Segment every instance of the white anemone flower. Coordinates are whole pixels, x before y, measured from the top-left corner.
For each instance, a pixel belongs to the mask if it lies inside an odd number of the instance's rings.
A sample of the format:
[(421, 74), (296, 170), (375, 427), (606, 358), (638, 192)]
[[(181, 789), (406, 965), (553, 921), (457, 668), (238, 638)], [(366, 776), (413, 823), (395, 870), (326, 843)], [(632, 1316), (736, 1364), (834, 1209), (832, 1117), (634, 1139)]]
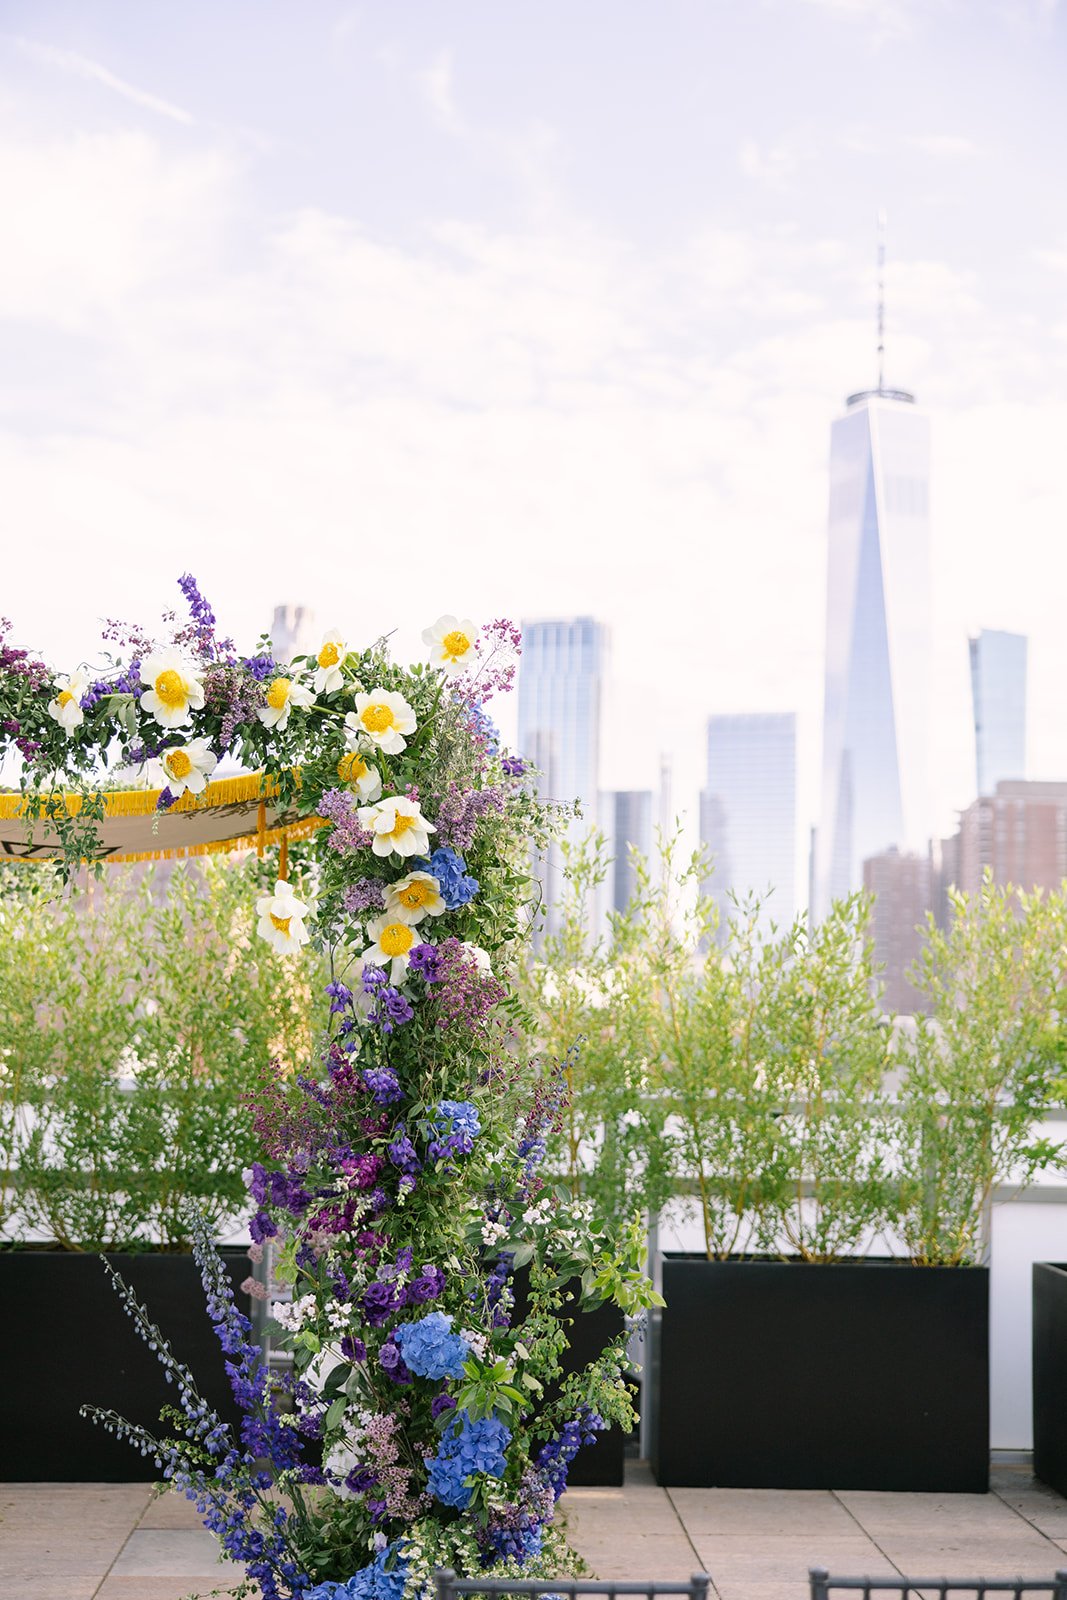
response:
[(266, 691), (266, 706), (259, 709), (257, 715), (265, 727), (285, 730), (293, 706), (305, 707), (313, 703), (314, 695), (307, 687), (288, 677), (280, 676), (269, 682)]
[(471, 941), (462, 941), (461, 947), (467, 957), (472, 960), (480, 973), (486, 976), (492, 976), (491, 958), (488, 953), (481, 947)]
[(453, 615), (447, 614), (438, 618), (434, 624), (423, 631), (423, 640), (430, 650), (429, 659), (431, 665), (439, 668), (450, 676), (470, 668), (476, 659), (476, 644), (477, 630), (475, 624), (469, 619), (458, 619)]
[(210, 749), (206, 738), (196, 738), (182, 745), (169, 748), (162, 752), (158, 761), (162, 782), (175, 798), (187, 791), (193, 794), (202, 793), (206, 787), (210, 776), (217, 764), (217, 758)]
[(405, 976), (411, 951), (416, 944), (423, 942), (408, 921), (401, 920), (393, 913), (386, 911), (368, 923), (367, 935), (374, 942), (363, 951), (363, 959), (365, 963), (388, 971), (391, 984), (400, 984)]
[(192, 711), (201, 709), (204, 704), (204, 693), (197, 666), (189, 661), (175, 647), (153, 652), (141, 664), (141, 681), (149, 686), (139, 697), (141, 707), (165, 728), (173, 728), (190, 723)]
[(400, 693), (377, 688), (369, 692), (356, 693), (356, 728), (386, 754), (400, 754), (406, 747), (406, 737), (416, 730), (416, 718), (412, 707)]
[(359, 808), (357, 815), (360, 825), (373, 835), (372, 849), (374, 854), (383, 857), (394, 852), (403, 857), (429, 854), (429, 834), (438, 830), (422, 815), (419, 804), (405, 796), (393, 796), (379, 800), (375, 804)]
[(303, 922), (309, 913), (309, 908), (305, 902), (299, 899), (287, 881), (278, 880), (274, 893), (261, 897), (257, 902), (258, 923), (257, 932), (270, 943), (275, 950), (282, 954), (292, 953), (309, 942), (310, 936)]
[(368, 804), (378, 799), (382, 791), (381, 775), (376, 768), (369, 764), (362, 752), (350, 740), (350, 747), (341, 757), (337, 764), (337, 775), (341, 781), (355, 790), (363, 803)]
[(47, 707), (48, 714), (61, 725), (69, 738), (85, 719), (80, 701), (88, 686), (88, 679), (80, 669), (69, 675), (59, 675), (55, 680), (55, 695)]
[(334, 629), (324, 635), (321, 647), (316, 657), (317, 667), (313, 677), (313, 687), (316, 694), (331, 694), (343, 687), (343, 680), (342, 664), (348, 649), (342, 635)]
[(435, 917), (441, 915), (447, 909), (440, 892), (439, 880), (427, 871), (415, 870), (387, 887), (385, 893), (385, 913), (415, 926), (427, 916)]

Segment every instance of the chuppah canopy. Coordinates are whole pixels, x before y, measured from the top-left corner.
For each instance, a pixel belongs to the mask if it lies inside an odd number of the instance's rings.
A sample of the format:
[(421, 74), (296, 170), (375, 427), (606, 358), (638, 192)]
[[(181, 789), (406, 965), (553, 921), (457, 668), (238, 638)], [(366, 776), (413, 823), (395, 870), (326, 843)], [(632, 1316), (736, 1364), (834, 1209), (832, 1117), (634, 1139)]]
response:
[[(197, 795), (187, 791), (165, 809), (158, 807), (163, 790), (150, 788), (105, 790), (100, 793), (103, 815), (95, 822), (100, 847), (94, 858), (111, 864), (188, 856), (269, 845), (303, 838), (325, 824), (321, 818), (300, 816), (294, 799), (280, 796), (278, 781), (254, 772), (211, 782)], [(46, 819), (31, 814), (24, 798), (18, 793), (0, 794), (0, 859), (38, 861), (61, 859), (64, 851), (57, 829)], [(82, 814), (86, 797), (75, 792), (55, 798), (71, 817)]]

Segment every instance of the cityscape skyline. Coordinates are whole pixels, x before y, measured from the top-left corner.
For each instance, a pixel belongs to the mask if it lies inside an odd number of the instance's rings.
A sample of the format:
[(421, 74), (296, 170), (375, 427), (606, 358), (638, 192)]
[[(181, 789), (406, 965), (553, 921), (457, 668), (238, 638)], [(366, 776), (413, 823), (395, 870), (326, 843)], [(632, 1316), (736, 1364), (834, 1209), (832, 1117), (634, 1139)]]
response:
[[(876, 209), (890, 215), (885, 382), (907, 381), (934, 419), (934, 795), (940, 832), (972, 798), (974, 761), (966, 639), (988, 625), (1030, 636), (1030, 774), (1055, 779), (1067, 768), (1067, 639), (1059, 615), (1067, 577), (1067, 485), (1057, 459), (1067, 420), (1066, 254), (1057, 152), (1067, 131), (1065, 11), (1035, 0), (976, 0), (966, 16), (967, 72), (960, 72), (960, 8), (896, 0), (764, 0), (756, 7), (612, 7), (605, 69), (605, 13), (546, 0), (535, 20), (499, 8), (406, 6), (402, 18), (327, 0), (305, 16), (273, 0), (221, 8), (190, 0), (180, 19), (110, 0), (75, 9), (59, 0), (10, 0), (0, 43), (0, 192), (19, 222), (0, 262), (0, 441), (7, 535), (20, 552), (47, 552), (53, 582), (28, 558), (7, 563), (1, 604), (21, 642), (62, 667), (101, 660), (99, 618), (152, 616), (177, 604), (176, 575), (194, 572), (226, 632), (247, 648), (280, 598), (292, 597), (356, 639), (392, 631), (399, 655), (421, 659), (421, 630), (437, 616), (598, 615), (615, 633), (613, 679), (604, 692), (605, 788), (655, 789), (660, 751), (676, 751), (675, 796), (694, 819), (709, 712), (797, 708), (799, 814), (807, 821), (819, 807), (828, 426), (842, 395), (876, 381), (872, 249)], [(516, 709), (504, 700), (492, 710), (513, 740)]]

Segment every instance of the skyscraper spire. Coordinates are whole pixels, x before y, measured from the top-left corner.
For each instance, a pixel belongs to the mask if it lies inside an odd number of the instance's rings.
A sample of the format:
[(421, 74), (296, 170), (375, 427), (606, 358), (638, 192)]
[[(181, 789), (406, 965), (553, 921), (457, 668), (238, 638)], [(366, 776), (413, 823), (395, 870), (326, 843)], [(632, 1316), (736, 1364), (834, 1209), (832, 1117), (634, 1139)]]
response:
[(886, 212), (880, 209), (877, 219), (877, 273), (878, 277), (877, 330), (878, 392), (881, 396), (885, 391), (884, 371), (885, 295), (885, 285), (884, 280), (886, 244)]
[(887, 387), (885, 379), (885, 298), (886, 214), (884, 210), (877, 212), (877, 245), (876, 254), (877, 270), (876, 347), (877, 369), (877, 384), (875, 388), (860, 391), (847, 397), (847, 407), (876, 399), (889, 399), (910, 404), (915, 402), (912, 392)]

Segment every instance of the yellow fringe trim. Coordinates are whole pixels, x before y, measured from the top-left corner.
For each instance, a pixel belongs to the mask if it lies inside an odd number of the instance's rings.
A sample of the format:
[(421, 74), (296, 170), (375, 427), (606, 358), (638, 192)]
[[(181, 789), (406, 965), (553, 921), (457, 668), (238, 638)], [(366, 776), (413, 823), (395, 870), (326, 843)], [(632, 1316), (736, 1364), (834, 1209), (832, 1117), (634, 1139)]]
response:
[(267, 845), (280, 844), (285, 854), (285, 863), (287, 868), (287, 840), (301, 840), (327, 824), (326, 818), (311, 817), (283, 827), (266, 830), (264, 834), (249, 834), (236, 838), (162, 850), (108, 856), (104, 865), (149, 861), (180, 859), (186, 857), (258, 848), (260, 838)]
[[(259, 834), (246, 834), (237, 837), (150, 851), (112, 854), (102, 859), (105, 866), (139, 862), (181, 859), (188, 857), (255, 849), (259, 838)], [(264, 843), (270, 845), (278, 843), (286, 849), (286, 840), (302, 840), (327, 824), (326, 819), (313, 816), (292, 824), (267, 830), (264, 836)], [(14, 864), (46, 864), (55, 858), (46, 854), (5, 858)]]
[[(278, 780), (258, 772), (210, 782), (200, 794), (183, 793), (162, 815), (271, 799), (279, 794)], [(155, 813), (162, 788), (148, 789), (103, 791), (104, 819), (128, 816), (143, 816)], [(18, 819), (26, 814), (26, 800), (21, 794), (0, 794), (0, 820)], [(83, 809), (84, 797), (76, 793), (67, 793), (64, 797), (68, 816), (78, 816)], [(292, 770), (299, 786), (299, 769)]]

